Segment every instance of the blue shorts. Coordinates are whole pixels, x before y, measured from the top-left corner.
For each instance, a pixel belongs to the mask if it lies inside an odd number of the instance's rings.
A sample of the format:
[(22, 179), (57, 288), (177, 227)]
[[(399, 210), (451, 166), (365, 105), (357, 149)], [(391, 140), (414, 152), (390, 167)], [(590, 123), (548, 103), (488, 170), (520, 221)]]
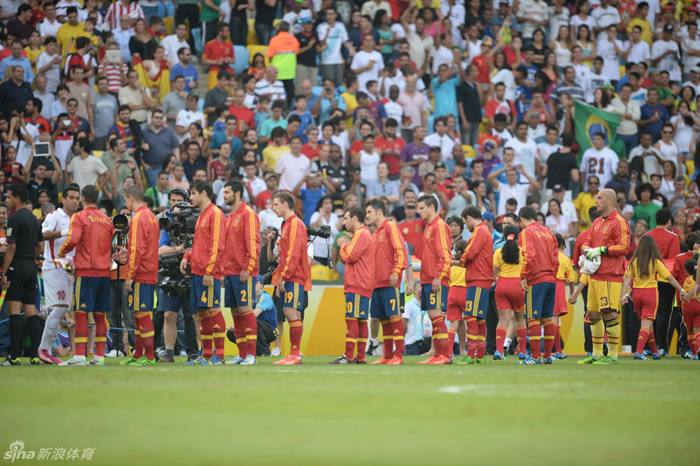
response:
[(283, 308), (292, 308), (301, 311), (304, 309), (304, 288), (302, 285), (292, 282), (285, 282), (284, 285)]
[(429, 310), (438, 310), (447, 311), (448, 287), (441, 284), (439, 291), (435, 294), (432, 290), (432, 284), (424, 284), (420, 286), (422, 291), (421, 300), (421, 309), (426, 311)]
[(154, 298), (156, 285), (141, 284), (134, 282), (132, 285), (132, 291), (127, 294), (127, 310), (134, 312), (152, 312), (154, 309)]
[(191, 285), (190, 306), (193, 312), (199, 309), (220, 308), (221, 281), (217, 279), (213, 279), (213, 285), (209, 287), (205, 287), (203, 284), (203, 276), (200, 276), (192, 274), (191, 279)]
[(250, 276), (246, 282), (242, 283), (240, 282), (239, 275), (225, 277), (225, 305), (232, 309), (249, 306), (252, 307), (253, 303), (257, 278)]
[(184, 317), (185, 316), (196, 314), (196, 308), (193, 313), (190, 307), (189, 295), (182, 295), (174, 297), (169, 296), (160, 289), (158, 292), (158, 303), (156, 311), (161, 312), (171, 312), (178, 313), (182, 307)]
[(464, 314), (465, 317), (475, 317), (481, 319), (486, 319), (490, 290), (486, 288), (476, 287), (468, 287), (466, 291), (466, 304)]
[(525, 294), (525, 317), (528, 319), (534, 319), (549, 318), (553, 317), (554, 306), (556, 295), (556, 283), (541, 283), (529, 286)]
[(368, 319), (369, 317), (370, 298), (354, 293), (345, 293), (346, 306), (345, 318)]
[(370, 317), (385, 320), (393, 316), (401, 315), (401, 302), (399, 288), (395, 287), (386, 287), (375, 289), (372, 294), (370, 308)]
[(76, 277), (74, 285), (73, 310), (87, 312), (110, 312), (111, 308), (110, 287), (110, 277)]

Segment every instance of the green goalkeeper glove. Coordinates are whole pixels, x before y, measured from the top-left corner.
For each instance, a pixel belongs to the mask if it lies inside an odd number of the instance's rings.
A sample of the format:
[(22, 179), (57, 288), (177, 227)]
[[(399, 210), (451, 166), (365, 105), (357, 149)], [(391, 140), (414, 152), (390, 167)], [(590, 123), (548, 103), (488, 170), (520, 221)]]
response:
[(608, 247), (599, 247), (590, 250), (587, 255), (587, 259), (591, 260), (602, 255), (607, 255), (608, 251)]

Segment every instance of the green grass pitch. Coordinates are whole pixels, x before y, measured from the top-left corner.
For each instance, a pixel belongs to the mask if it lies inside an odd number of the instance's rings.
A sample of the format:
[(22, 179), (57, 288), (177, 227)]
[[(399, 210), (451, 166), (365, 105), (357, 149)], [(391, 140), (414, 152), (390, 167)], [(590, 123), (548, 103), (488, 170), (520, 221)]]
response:
[[(380, 465), (472, 464), (607, 465), (698, 465), (700, 362), (671, 357), (658, 361), (635, 361), (624, 355), (619, 366), (578, 366), (576, 356), (549, 366), (515, 366), (513, 356), (504, 361), (487, 360), (486, 366), (416, 366), (421, 357), (406, 357), (404, 366), (329, 366), (330, 357), (305, 357), (303, 365), (281, 367), (270, 365), (276, 358), (259, 358), (258, 366), (185, 366), (181, 357), (177, 363), (150, 367), (122, 367), (112, 358), (105, 367), (0, 367), (0, 464), (10, 464), (1, 458), (13, 440), (25, 441), (25, 451), (46, 448), (95, 448), (91, 463), (130, 465), (212, 465), (216, 464), (315, 465), (375, 464)], [(15, 464), (32, 463), (18, 459)]]

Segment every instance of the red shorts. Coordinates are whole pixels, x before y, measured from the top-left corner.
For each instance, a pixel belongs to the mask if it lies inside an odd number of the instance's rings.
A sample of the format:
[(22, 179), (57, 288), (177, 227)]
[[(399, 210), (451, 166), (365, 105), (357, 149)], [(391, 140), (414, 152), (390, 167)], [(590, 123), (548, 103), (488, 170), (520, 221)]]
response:
[(508, 310), (521, 311), (524, 307), (524, 293), (521, 287), (521, 282), (519, 278), (513, 277), (502, 277), (498, 279), (495, 293), (495, 297), (497, 308), (500, 311)]
[(451, 286), (448, 293), (448, 299), (446, 317), (448, 321), (458, 321), (463, 319), (463, 314), (466, 304), (466, 287), (456, 286)]
[(568, 314), (568, 303), (566, 299), (566, 283), (562, 280), (556, 280), (555, 301), (553, 316), (560, 316)]
[(655, 320), (658, 306), (658, 288), (634, 288), (632, 294), (634, 307), (640, 319)]
[(700, 327), (700, 303), (696, 299), (692, 299), (689, 303), (683, 303), (683, 315), (684, 323), (686, 327), (689, 331), (696, 327)]

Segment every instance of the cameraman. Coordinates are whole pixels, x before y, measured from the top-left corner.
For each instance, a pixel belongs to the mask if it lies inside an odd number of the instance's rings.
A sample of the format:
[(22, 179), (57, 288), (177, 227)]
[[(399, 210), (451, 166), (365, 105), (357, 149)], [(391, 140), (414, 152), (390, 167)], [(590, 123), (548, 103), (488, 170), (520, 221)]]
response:
[[(164, 343), (166, 354), (158, 361), (163, 362), (174, 362), (174, 350), (177, 338), (177, 322), (179, 313), (182, 312), (184, 323), (184, 345), (189, 361), (196, 359), (198, 350), (198, 339), (199, 317), (196, 313), (192, 313), (190, 307), (190, 289), (187, 287), (182, 289), (182, 295), (174, 297), (169, 296), (160, 288), (158, 292), (158, 305), (153, 320), (156, 342), (156, 347), (160, 347), (160, 334), (164, 331)], [(183, 245), (172, 246), (170, 234), (164, 229), (160, 235), (158, 257), (175, 254), (181, 256), (192, 249), (185, 249)], [(174, 206), (178, 203), (183, 202), (187, 203), (189, 199), (188, 193), (180, 188), (176, 188), (171, 191), (168, 198), (169, 204)], [(166, 217), (171, 211), (176, 212), (180, 210), (178, 206), (163, 212)], [(180, 276), (170, 278), (185, 278), (181, 274)]]
[[(191, 194), (192, 204), (202, 212), (197, 219), (192, 250), (185, 254), (180, 266), (181, 273), (185, 276), (187, 267), (191, 264), (191, 307), (200, 315), (202, 346), (202, 356), (186, 364), (209, 365), (222, 365), (223, 361), (226, 323), (220, 309), (221, 275), (223, 268), (223, 258), (225, 246), (225, 220), (223, 212), (212, 202), (213, 192), (210, 184), (203, 181), (194, 181), (191, 185)], [(215, 357), (213, 353), (212, 342), (218, 351)]]

